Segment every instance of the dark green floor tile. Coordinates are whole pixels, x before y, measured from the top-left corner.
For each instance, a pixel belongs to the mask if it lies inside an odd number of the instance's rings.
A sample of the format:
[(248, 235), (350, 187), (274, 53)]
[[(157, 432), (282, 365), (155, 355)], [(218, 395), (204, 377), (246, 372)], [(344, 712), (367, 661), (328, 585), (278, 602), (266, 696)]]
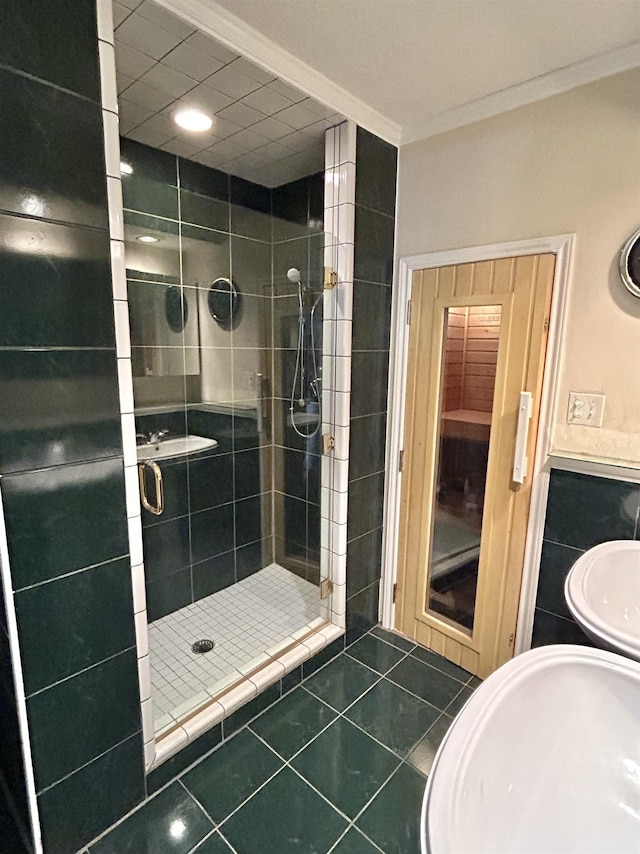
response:
[(289, 768), (284, 768), (279, 774), (258, 792), (222, 826), (221, 831), (239, 854), (315, 854), (323, 854), (328, 851), (346, 828), (347, 821), (338, 813)]
[(399, 755), (404, 757), (419, 740), (439, 716), (438, 710), (384, 679), (363, 697), (346, 713), (347, 717), (375, 738), (393, 750)]
[(214, 832), (195, 848), (190, 854), (232, 854), (232, 850), (225, 840), (221, 836), (218, 832)]
[(161, 764), (147, 775), (146, 780), (148, 797), (150, 796), (219, 744), (222, 739), (222, 725), (218, 724), (191, 742), (172, 757)]
[(340, 841), (336, 847), (332, 850), (331, 854), (379, 854), (379, 849), (376, 848), (353, 826)]
[(483, 682), (480, 678), (476, 676), (472, 676), (468, 683), (470, 687), (474, 689), (478, 687)]
[(277, 701), (280, 697), (280, 682), (278, 681), (261, 692), (255, 698), (241, 706), (237, 711), (225, 718), (223, 725), (224, 738), (227, 739), (251, 720)]
[(254, 735), (247, 730), (240, 732), (182, 778), (182, 782), (203, 806), (209, 815), (218, 823), (223, 820), (247, 798), (282, 765), (281, 760)]
[(447, 714), (452, 717), (456, 716), (473, 692), (473, 689), (468, 686), (464, 686), (452, 701), (448, 705), (445, 710)]
[(409, 755), (406, 760), (426, 777), (430, 773), (436, 753), (442, 740), (452, 724), (452, 719), (447, 715), (443, 714), (433, 725)]
[(346, 655), (342, 655), (318, 672), (304, 683), (307, 689), (339, 711), (343, 711), (377, 681), (378, 675)]
[(328, 706), (299, 686), (273, 707), (265, 712), (251, 724), (251, 728), (265, 741), (284, 758), (288, 760), (335, 718), (336, 712)]
[(407, 652), (411, 651), (416, 645), (415, 643), (394, 632), (388, 631), (379, 626), (375, 626), (370, 633), (371, 634), (393, 645), (394, 646)]
[(408, 765), (403, 764), (369, 806), (358, 821), (357, 826), (387, 854), (420, 854), (420, 815), (425, 786), (425, 779)]
[(353, 819), (398, 765), (398, 756), (380, 745), (344, 718), (339, 718), (293, 760), (292, 764), (307, 780), (339, 809)]
[(365, 636), (349, 647), (348, 654), (381, 674), (385, 674), (405, 656), (405, 652), (369, 634)]
[(388, 673), (388, 678), (392, 681), (443, 711), (460, 690), (461, 683), (440, 671), (423, 663), (412, 657), (407, 657)]
[(212, 823), (199, 806), (177, 781), (153, 798), (90, 848), (90, 854), (150, 854), (186, 854), (213, 829)]
[(419, 660), (464, 683), (468, 681), (472, 674), (461, 667), (449, 661), (445, 658), (431, 651), (420, 646), (417, 646), (412, 650), (411, 655)]

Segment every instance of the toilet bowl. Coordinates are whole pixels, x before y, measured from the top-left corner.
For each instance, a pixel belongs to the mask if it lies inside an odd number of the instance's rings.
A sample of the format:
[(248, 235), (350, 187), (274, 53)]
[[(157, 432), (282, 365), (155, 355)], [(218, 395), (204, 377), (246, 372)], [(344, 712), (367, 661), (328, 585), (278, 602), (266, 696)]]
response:
[(531, 650), (504, 664), (479, 686), (456, 717), (437, 752), (428, 780), (423, 803), (421, 832), (422, 854), (637, 854), (640, 837), (640, 746), (638, 736), (638, 710), (640, 706), (640, 664), (605, 650), (559, 644)]
[(585, 552), (576, 562), (565, 580), (565, 599), (574, 618), (584, 631), (597, 645), (640, 661), (640, 541), (608, 541)]

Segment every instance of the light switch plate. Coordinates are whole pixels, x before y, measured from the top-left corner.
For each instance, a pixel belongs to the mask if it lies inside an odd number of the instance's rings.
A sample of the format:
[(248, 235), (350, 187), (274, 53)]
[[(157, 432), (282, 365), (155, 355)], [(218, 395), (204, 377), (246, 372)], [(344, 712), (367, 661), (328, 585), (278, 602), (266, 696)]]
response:
[(596, 393), (581, 393), (571, 392), (569, 395), (569, 400), (567, 416), (567, 423), (593, 427), (602, 427), (605, 401), (605, 395)]

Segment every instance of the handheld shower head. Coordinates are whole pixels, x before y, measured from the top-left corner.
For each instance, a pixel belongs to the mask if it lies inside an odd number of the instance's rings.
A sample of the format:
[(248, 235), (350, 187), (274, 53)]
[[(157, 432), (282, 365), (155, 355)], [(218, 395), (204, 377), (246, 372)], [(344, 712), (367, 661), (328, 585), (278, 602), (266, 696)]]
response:
[(289, 281), (293, 283), (300, 284), (301, 280), (301, 276), (300, 272), (297, 268), (293, 267), (287, 271), (287, 277)]

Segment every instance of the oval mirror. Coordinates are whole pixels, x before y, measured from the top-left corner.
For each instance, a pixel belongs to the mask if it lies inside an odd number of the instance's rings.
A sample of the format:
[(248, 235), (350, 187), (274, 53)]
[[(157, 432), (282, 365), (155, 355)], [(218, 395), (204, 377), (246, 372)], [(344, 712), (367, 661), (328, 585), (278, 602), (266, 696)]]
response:
[(208, 295), (208, 305), (209, 311), (213, 319), (222, 327), (226, 329), (231, 329), (240, 307), (240, 295), (237, 289), (229, 278), (220, 277), (210, 285)]
[(165, 295), (165, 314), (167, 322), (171, 330), (176, 333), (182, 332), (186, 325), (188, 317), (188, 304), (179, 286), (172, 286), (167, 288)]
[(620, 274), (623, 282), (630, 293), (640, 299), (640, 229), (629, 238), (622, 249), (620, 259)]

